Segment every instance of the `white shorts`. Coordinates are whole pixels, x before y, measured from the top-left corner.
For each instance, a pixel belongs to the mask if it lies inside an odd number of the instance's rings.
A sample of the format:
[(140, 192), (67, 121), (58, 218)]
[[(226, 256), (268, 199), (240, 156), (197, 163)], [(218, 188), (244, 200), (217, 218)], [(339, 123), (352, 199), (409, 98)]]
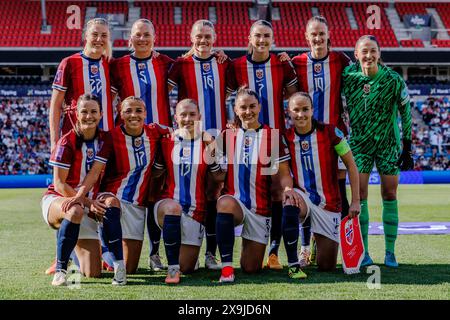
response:
[[(124, 202), (120, 199), (121, 209), (121, 217), (122, 239), (127, 239), (143, 241), (144, 239), (144, 235), (146, 212), (146, 208), (129, 203)], [(103, 192), (98, 194), (97, 199), (99, 199), (107, 195), (110, 195), (116, 197), (114, 193), (108, 192)]]
[(332, 212), (324, 209), (312, 203), (308, 196), (302, 191), (298, 189), (294, 189), (297, 193), (301, 195), (305, 202), (308, 208), (307, 217), (310, 216), (311, 218), (311, 231), (318, 234), (322, 235), (338, 243), (340, 242), (339, 230), (341, 218), (341, 213)]
[[(180, 227), (181, 225), (181, 244), (186, 245), (191, 245), (201, 247), (203, 240), (205, 231), (205, 227), (200, 223), (192, 218), (189, 214), (183, 212), (181, 216)], [(159, 206), (163, 201), (168, 199), (162, 199), (155, 203), (153, 214), (154, 214), (154, 218), (158, 226), (162, 231), (162, 227), (158, 224), (157, 211)]]
[[(89, 209), (85, 207), (84, 212), (84, 216), (82, 220), (80, 225), (80, 229), (78, 239), (84, 239), (99, 240), (98, 227), (97, 222), (88, 216)], [(53, 201), (61, 197), (61, 196), (53, 194), (48, 194), (43, 197), (41, 201), (42, 213), (45, 222), (50, 226), (48, 221), (48, 217), (49, 209)]]
[(121, 216), (122, 238), (127, 239), (138, 240), (143, 241), (144, 239), (145, 222), (146, 216), (146, 208), (144, 207), (120, 201), (121, 205)]
[(243, 221), (238, 225), (243, 225), (242, 230), (241, 237), (249, 240), (257, 242), (262, 244), (267, 245), (269, 241), (271, 224), (271, 217), (267, 217), (259, 215), (254, 213), (250, 210), (238, 199), (231, 195), (224, 195), (218, 198), (219, 201), (221, 197), (229, 196), (236, 200), (239, 204), (243, 212)]

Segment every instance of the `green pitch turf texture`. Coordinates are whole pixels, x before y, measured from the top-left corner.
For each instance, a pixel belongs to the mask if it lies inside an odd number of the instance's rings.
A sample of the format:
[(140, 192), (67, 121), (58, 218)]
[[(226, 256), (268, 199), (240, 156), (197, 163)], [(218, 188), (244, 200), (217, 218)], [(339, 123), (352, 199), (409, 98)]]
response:
[[(204, 245), (200, 255), (201, 269), (194, 274), (182, 277), (181, 284), (175, 287), (164, 285), (165, 272), (149, 273), (147, 266), (148, 244), (147, 235), (140, 262), (140, 266), (137, 274), (128, 276), (128, 284), (123, 287), (115, 287), (111, 286), (112, 272), (104, 273), (102, 278), (92, 279), (82, 278), (80, 289), (54, 288), (50, 285), (52, 277), (45, 275), (44, 271), (53, 260), (55, 252), (55, 233), (44, 222), (41, 215), (40, 200), (44, 189), (0, 189), (0, 299), (98, 299), (102, 300), (121, 299), (289, 299), (450, 299), (450, 235), (402, 235), (398, 237), (396, 253), (400, 266), (397, 270), (389, 269), (383, 266), (384, 252), (384, 236), (370, 236), (370, 253), (375, 263), (381, 267), (381, 289), (368, 289), (366, 282), (370, 275), (364, 271), (356, 275), (344, 275), (339, 264), (337, 271), (332, 273), (320, 273), (313, 267), (305, 268), (308, 279), (293, 281), (287, 277), (287, 267), (282, 271), (273, 271), (265, 270), (257, 275), (244, 275), (239, 268), (239, 261), (241, 238), (236, 238), (234, 262), (236, 268), (236, 282), (231, 285), (222, 285), (218, 283), (219, 271), (209, 271), (204, 268)], [(400, 221), (450, 221), (450, 185), (401, 185), (399, 189)], [(371, 221), (381, 221), (381, 202), (379, 186), (370, 186), (369, 201)], [(280, 256), (283, 264), (287, 263), (283, 245), (280, 249)], [(161, 240), (161, 251), (164, 258), (164, 247)]]

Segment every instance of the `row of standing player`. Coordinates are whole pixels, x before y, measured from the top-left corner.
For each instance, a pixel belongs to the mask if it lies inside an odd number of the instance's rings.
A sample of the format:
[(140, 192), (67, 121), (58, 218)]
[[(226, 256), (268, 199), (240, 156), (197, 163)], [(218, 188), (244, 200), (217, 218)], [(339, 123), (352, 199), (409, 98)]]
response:
[[(260, 92), (260, 101), (264, 110), (262, 118), (276, 128), (280, 128), (281, 119), (283, 115), (281, 107), (283, 84), (289, 89), (295, 88), (295, 77), (289, 77), (290, 73), (287, 64), (280, 63), (269, 51), (273, 38), (271, 26), (266, 21), (253, 24), (249, 38), (252, 51), (250, 55), (237, 60), (231, 67), (239, 80), (252, 86)], [(74, 97), (85, 90), (93, 92), (102, 97), (102, 105), (108, 105), (109, 90), (105, 90), (109, 80), (106, 61), (100, 59), (108, 38), (108, 31), (102, 20), (97, 19), (90, 22), (91, 28), (87, 28), (87, 43), (84, 54), (78, 54), (62, 62), (55, 78), (55, 93), (52, 101), (53, 109), (51, 121), (52, 146), (54, 146), (57, 136), (55, 120), (59, 120), (58, 106), (66, 96), (66, 105), (74, 106)], [(223, 105), (224, 97), (224, 82), (217, 71), (219, 66), (211, 55), (211, 49), (215, 36), (212, 25), (205, 20), (195, 24), (191, 36), (193, 43), (192, 55), (177, 60), (173, 68), (172, 79), (168, 83), (180, 85), (180, 94), (190, 95), (198, 100), (202, 114), (216, 115), (216, 119), (211, 117), (209, 124), (221, 122), (220, 116), (215, 113), (216, 108), (211, 109), (212, 105)], [(307, 37), (311, 45), (312, 52), (294, 59), (300, 80), (314, 97), (315, 117), (324, 121), (341, 120), (339, 108), (330, 113), (326, 109), (340, 105), (335, 93), (340, 90), (330, 89), (330, 84), (336, 84), (337, 89), (340, 85), (340, 71), (348, 61), (344, 56), (328, 51), (326, 21), (312, 18), (308, 24)], [(120, 83), (120, 79), (128, 79), (117, 85), (122, 97), (128, 96), (126, 92), (139, 93), (146, 103), (148, 109), (152, 112), (151, 122), (159, 115), (168, 115), (168, 107), (158, 108), (164, 106), (166, 94), (160, 94), (168, 87), (164, 85), (166, 79), (159, 80), (162, 74), (169, 69), (169, 62), (156, 65), (157, 57), (152, 58), (152, 49), (154, 38), (154, 27), (146, 20), (140, 20), (134, 25), (130, 41), (133, 45), (134, 53), (118, 60), (111, 66), (123, 64), (124, 74), (112, 83)], [(112, 111), (108, 108), (109, 112), (103, 119), (102, 126), (108, 129), (112, 124)], [(68, 66), (81, 74), (77, 78), (64, 70)], [(190, 72), (193, 78), (176, 76), (181, 73)], [(315, 72), (319, 74), (321, 78), (306, 79)], [(276, 252), (279, 241), (275, 241), (272, 252)], [(73, 90), (72, 94), (63, 93), (69, 88)], [(220, 91), (215, 95), (207, 88)], [(78, 82), (84, 86), (76, 86), (73, 82)], [(110, 78), (114, 79), (114, 74), (120, 74), (113, 72)], [(235, 66), (241, 61), (241, 68)], [(166, 56), (161, 55), (161, 61)], [(271, 228), (275, 231), (280, 228)], [(201, 76), (196, 78), (193, 74)], [(301, 76), (304, 71), (305, 77)]]

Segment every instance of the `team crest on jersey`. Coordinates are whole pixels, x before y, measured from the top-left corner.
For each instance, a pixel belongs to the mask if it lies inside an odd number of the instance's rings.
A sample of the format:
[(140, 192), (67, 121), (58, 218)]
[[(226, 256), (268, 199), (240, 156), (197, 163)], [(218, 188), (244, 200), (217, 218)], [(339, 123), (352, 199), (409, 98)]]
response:
[(142, 145), (142, 139), (141, 137), (137, 137), (136, 139), (135, 137), (134, 144), (135, 148), (140, 148)]
[(314, 70), (316, 73), (320, 73), (322, 70), (322, 65), (320, 63), (316, 63), (315, 65), (314, 63)]
[(345, 237), (347, 244), (352, 245), (354, 237), (354, 233), (353, 224), (351, 219), (348, 219), (345, 225)]
[(204, 63), (203, 62), (202, 67), (204, 71), (205, 72), (209, 72), (211, 68), (211, 67), (209, 63)]
[(301, 146), (304, 151), (308, 151), (310, 147), (309, 142), (307, 141), (302, 141), (301, 144)]
[(365, 94), (369, 94), (371, 90), (371, 88), (370, 84), (365, 84), (363, 88), (363, 90)]
[(253, 142), (252, 139), (253, 141), (252, 137), (245, 137), (244, 141), (244, 145), (247, 147), (249, 147), (252, 143)]
[(139, 63), (138, 66), (139, 71), (140, 70), (144, 70), (146, 66), (145, 67), (145, 63)]
[(262, 69), (257, 69), (255, 73), (257, 78), (260, 79), (262, 79), (264, 76), (264, 70)]
[(64, 153), (64, 148), (63, 146), (59, 146), (56, 152), (56, 159), (57, 161), (61, 161)]
[(91, 65), (90, 70), (91, 68), (91, 73), (94, 75), (98, 73), (99, 70), (97, 65)]
[(88, 159), (92, 159), (94, 156), (94, 150), (92, 148), (88, 148), (86, 152)]

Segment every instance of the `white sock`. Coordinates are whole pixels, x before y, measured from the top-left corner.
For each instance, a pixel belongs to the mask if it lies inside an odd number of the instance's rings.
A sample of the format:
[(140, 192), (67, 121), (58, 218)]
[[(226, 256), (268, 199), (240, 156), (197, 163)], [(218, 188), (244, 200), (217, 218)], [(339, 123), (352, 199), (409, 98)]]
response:
[(117, 260), (113, 262), (113, 265), (115, 272), (118, 268), (125, 269), (124, 260)]
[(310, 251), (310, 246), (309, 245), (307, 246), (303, 246), (302, 244), (301, 249), (301, 251), (304, 252), (306, 250)]

